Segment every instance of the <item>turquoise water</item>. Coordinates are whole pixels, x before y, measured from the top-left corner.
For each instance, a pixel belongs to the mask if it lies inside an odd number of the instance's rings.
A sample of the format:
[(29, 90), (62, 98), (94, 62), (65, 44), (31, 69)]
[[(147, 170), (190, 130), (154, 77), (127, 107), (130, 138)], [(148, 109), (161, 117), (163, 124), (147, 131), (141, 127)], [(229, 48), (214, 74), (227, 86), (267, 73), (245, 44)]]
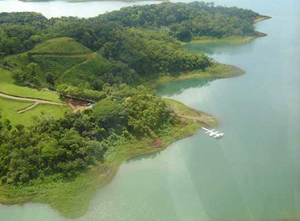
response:
[[(169, 220), (173, 221), (238, 220), (268, 221), (279, 220), (300, 220), (300, 98), (300, 58), (299, 54), (300, 48), (300, 1), (292, 0), (283, 1), (269, 0), (263, 1), (227, 0), (215, 2), (224, 5), (235, 5), (252, 9), (262, 14), (272, 15), (273, 19), (257, 24), (258, 30), (268, 33), (268, 37), (258, 39), (246, 45), (234, 46), (223, 44), (195, 45), (186, 48), (199, 52), (204, 51), (218, 61), (238, 66), (245, 70), (247, 74), (237, 78), (207, 81), (197, 80), (171, 83), (161, 86), (158, 90), (159, 95), (178, 100), (194, 108), (205, 111), (217, 117), (220, 121), (219, 130), (225, 133), (224, 138), (217, 140), (209, 137), (200, 130), (195, 136), (177, 142), (161, 153), (144, 157), (140, 157), (123, 164), (112, 182), (96, 195), (87, 214), (78, 220), (107, 221), (136, 221)], [(0, 206), (0, 220), (65, 220), (48, 206), (37, 204), (26, 204), (22, 206)]]

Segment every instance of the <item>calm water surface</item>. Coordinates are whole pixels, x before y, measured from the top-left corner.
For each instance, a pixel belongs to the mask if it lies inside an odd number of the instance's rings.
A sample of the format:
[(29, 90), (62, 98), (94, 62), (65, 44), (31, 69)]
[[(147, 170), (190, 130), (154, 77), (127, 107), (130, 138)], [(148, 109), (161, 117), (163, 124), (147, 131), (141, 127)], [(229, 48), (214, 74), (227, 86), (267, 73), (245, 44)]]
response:
[(86, 17), (93, 17), (103, 13), (119, 9), (123, 7), (135, 5), (141, 5), (145, 4), (158, 3), (158, 1), (136, 2), (128, 2), (106, 1), (83, 2), (75, 3), (70, 3), (66, 0), (60, 0), (41, 2), (21, 2), (18, 0), (0, 0), (0, 12), (9, 12), (32, 11), (41, 13), (48, 18), (53, 17), (69, 16)]
[[(300, 1), (296, 0), (279, 1), (275, 0), (260, 1), (234, 0), (215, 1), (222, 5), (246, 7), (263, 14), (272, 15), (273, 19), (265, 21), (257, 25), (258, 29), (269, 34), (266, 38), (257, 39), (249, 44), (241, 46), (231, 46), (222, 44), (198, 45), (186, 47), (197, 52), (204, 51), (220, 62), (236, 65), (247, 71), (246, 75), (237, 78), (208, 81), (188, 81), (163, 85), (158, 90), (159, 95), (178, 100), (194, 108), (208, 112), (217, 117), (221, 123), (218, 129), (225, 133), (225, 138), (218, 140), (212, 139), (200, 131), (193, 137), (177, 142), (161, 153), (144, 157), (140, 157), (123, 164), (113, 182), (96, 195), (86, 216), (77, 220), (108, 221), (151, 221), (155, 220), (188, 221), (251, 220), (255, 221), (292, 220), (300, 220), (300, 99), (300, 55)], [(28, 203), (23, 206), (0, 206), (0, 220), (65, 220), (46, 205)], [(2, 5), (9, 1), (0, 2), (0, 10), (3, 10)], [(108, 3), (118, 8), (120, 3)], [(42, 3), (34, 3), (39, 7), (43, 8)], [(71, 6), (69, 13), (76, 13)], [(92, 5), (97, 3), (86, 3)]]

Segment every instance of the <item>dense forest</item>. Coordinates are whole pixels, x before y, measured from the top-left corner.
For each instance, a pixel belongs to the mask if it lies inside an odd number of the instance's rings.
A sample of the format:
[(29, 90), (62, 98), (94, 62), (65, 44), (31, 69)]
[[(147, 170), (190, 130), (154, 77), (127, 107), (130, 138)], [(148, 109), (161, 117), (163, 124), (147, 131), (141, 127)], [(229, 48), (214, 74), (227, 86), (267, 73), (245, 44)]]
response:
[(99, 101), (94, 108), (81, 113), (66, 114), (64, 118), (57, 120), (46, 116), (36, 119), (34, 125), (28, 128), (21, 125), (13, 125), (6, 119), (0, 119), (0, 175), (2, 184), (26, 184), (36, 180), (42, 180), (47, 176), (54, 180), (70, 178), (98, 163), (102, 163), (106, 155), (116, 146), (136, 138), (151, 137), (154, 141), (177, 122), (163, 100), (150, 94), (143, 86), (137, 86), (149, 79), (164, 75), (177, 75), (194, 70), (203, 71), (215, 64), (207, 55), (191, 53), (181, 48), (181, 41), (189, 41), (195, 37), (204, 36), (220, 38), (230, 36), (245, 36), (254, 34), (253, 20), (259, 15), (251, 11), (236, 8), (216, 7), (210, 3), (194, 3), (189, 4), (177, 3), (166, 3), (154, 5), (129, 7), (93, 18), (81, 19), (75, 17), (47, 18), (40, 14), (27, 12), (13, 13), (0, 13), (0, 53), (1, 65), (12, 71), (12, 75), (17, 84), (49, 89), (58, 91), (62, 95), (67, 95)]
[[(74, 39), (89, 49), (96, 54), (90, 56), (87, 62), (79, 61), (75, 61), (73, 57), (59, 66), (65, 66), (67, 63), (76, 62), (88, 65), (82, 65), (75, 71), (73, 71), (73, 76), (78, 73), (83, 81), (77, 82), (73, 77), (62, 80), (65, 84), (67, 82), (77, 86), (84, 81), (91, 84), (87, 89), (92, 89), (99, 90), (104, 83), (114, 84), (125, 83), (132, 85), (138, 84), (140, 78), (161, 73), (172, 72), (170, 73), (199, 69), (203, 70), (212, 64), (210, 60), (206, 55), (198, 55), (189, 53), (182, 49), (175, 39), (166, 35), (145, 31), (133, 30), (125, 27), (115, 22), (111, 22), (101, 18), (87, 19), (68, 18), (54, 19), (39, 19), (39, 15), (24, 13), (19, 13), (7, 14), (8, 18), (2, 14), (0, 22), (10, 20), (0, 26), (2, 34), (0, 45), (2, 55), (7, 55), (19, 53), (34, 49), (34, 46), (49, 39), (64, 37), (69, 37)], [(15, 68), (14, 78), (20, 83), (28, 82), (37, 84), (46, 81), (54, 86), (56, 80), (67, 70), (60, 67), (53, 71), (44, 67), (47, 66), (58, 66), (57, 63), (61, 63), (64, 61), (60, 59), (54, 61), (53, 57), (41, 60), (45, 54), (33, 51), (29, 52), (19, 60), (18, 56), (5, 58), (2, 64), (11, 66)], [(69, 55), (71, 51), (67, 48), (65, 50), (58, 53), (50, 49), (46, 52), (54, 56), (60, 55), (63, 56)], [(87, 52), (79, 51), (78, 54), (83, 54)], [(63, 44), (62, 48), (67, 47)], [(45, 77), (48, 72), (48, 78)]]
[(76, 176), (78, 173), (87, 169), (89, 165), (94, 165), (103, 162), (104, 156), (108, 150), (116, 146), (129, 141), (134, 138), (140, 138), (146, 136), (153, 138), (153, 140), (158, 139), (165, 129), (176, 123), (176, 119), (170, 115), (170, 111), (162, 99), (148, 93), (146, 89), (141, 86), (133, 88), (123, 84), (119, 86), (105, 88), (106, 98), (101, 100), (94, 108), (83, 113), (70, 114), (66, 114), (65, 118), (57, 120), (46, 116), (37, 119), (33, 126), (26, 128), (22, 125), (15, 125), (14, 129), (8, 120), (0, 121), (0, 175), (2, 184), (20, 184), (27, 183), (33, 180), (42, 181), (46, 175), (54, 180), (61, 180)]
[(161, 29), (181, 41), (190, 41), (196, 37), (204, 37), (202, 36), (219, 38), (233, 36), (247, 36), (256, 34), (253, 25), (253, 21), (260, 15), (250, 10), (246, 10), (235, 7), (230, 8), (218, 6), (214, 7), (214, 3), (193, 2), (188, 4), (182, 3), (173, 4), (171, 3), (165, 3), (154, 5), (138, 6), (123, 8), (121, 10), (108, 13), (98, 17), (105, 18), (109, 21), (115, 21), (127, 27), (132, 27), (149, 29)]
[[(15, 68), (14, 77), (18, 83), (33, 85), (47, 84), (56, 87), (64, 83), (88, 90), (101, 90), (103, 85), (107, 83), (111, 85), (125, 83), (133, 86), (142, 83), (142, 79), (163, 73), (174, 74), (198, 69), (203, 70), (212, 65), (211, 61), (205, 54), (199, 55), (189, 53), (180, 47), (180, 41), (189, 41), (194, 38), (201, 36), (221, 38), (231, 36), (246, 36), (256, 34), (252, 23), (259, 15), (253, 11), (240, 9), (215, 6), (211, 3), (194, 2), (189, 4), (179, 3), (168, 3), (140, 6), (128, 7), (93, 18), (81, 19), (74, 17), (67, 17), (46, 19), (42, 14), (22, 12), (18, 13), (0, 13), (0, 57), (4, 57), (1, 64)], [(87, 48), (73, 53), (65, 42), (53, 44), (52, 48), (43, 51), (39, 50), (39, 45), (49, 40), (63, 37), (70, 37)], [(87, 50), (94, 54), (84, 57), (79, 55), (88, 54)], [(78, 66), (72, 69), (72, 73), (66, 71), (76, 65)], [(5, 57), (7, 55), (21, 54), (22, 55)], [(60, 48), (63, 50), (56, 52), (54, 48)]]

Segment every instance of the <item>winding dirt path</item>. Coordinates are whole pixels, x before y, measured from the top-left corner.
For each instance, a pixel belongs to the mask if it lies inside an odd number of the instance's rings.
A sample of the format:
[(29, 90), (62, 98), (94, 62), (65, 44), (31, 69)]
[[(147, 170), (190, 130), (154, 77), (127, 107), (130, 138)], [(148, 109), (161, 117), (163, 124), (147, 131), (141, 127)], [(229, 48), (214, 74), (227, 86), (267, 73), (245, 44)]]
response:
[(3, 97), (4, 98), (17, 100), (26, 101), (36, 102), (45, 104), (49, 104), (62, 106), (66, 106), (66, 104), (50, 101), (38, 99), (31, 98), (27, 98), (21, 97), (5, 94), (1, 92), (0, 93), (0, 97)]
[(23, 109), (21, 109), (16, 112), (21, 113), (22, 113), (27, 111), (35, 107), (39, 104), (39, 102), (35, 102), (35, 103)]
[(35, 103), (23, 109), (19, 110), (18, 109), (18, 113), (22, 113), (31, 109), (35, 107), (39, 104), (46, 104), (62, 106), (67, 106), (67, 104), (61, 103), (50, 101), (38, 99), (31, 98), (27, 98), (21, 97), (10, 95), (0, 92), (0, 97), (2, 97), (8, 99), (24, 101), (28, 101), (33, 102)]

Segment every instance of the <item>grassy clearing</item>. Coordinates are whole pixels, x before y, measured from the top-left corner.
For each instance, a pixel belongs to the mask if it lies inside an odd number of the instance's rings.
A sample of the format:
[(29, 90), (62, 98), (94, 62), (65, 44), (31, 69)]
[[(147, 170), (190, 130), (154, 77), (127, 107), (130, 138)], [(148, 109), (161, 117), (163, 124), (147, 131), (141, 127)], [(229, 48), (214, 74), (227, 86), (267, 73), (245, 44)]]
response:
[(29, 52), (33, 53), (50, 54), (87, 54), (92, 52), (90, 49), (72, 39), (73, 38), (62, 37), (64, 38), (58, 38), (49, 40), (39, 44), (32, 50)]
[(65, 106), (61, 106), (46, 104), (39, 104), (39, 105), (35, 107), (32, 109), (20, 114), (17, 113), (19, 119), (22, 119), (24, 125), (32, 125), (33, 123), (33, 119), (42, 115), (43, 114), (47, 116), (53, 116), (55, 119), (64, 118), (64, 114), (71, 111), (69, 107)]
[(230, 65), (223, 64), (219, 63), (215, 63), (213, 66), (208, 68), (204, 71), (199, 70), (187, 72), (188, 73), (182, 73), (176, 76), (168, 75), (162, 75), (158, 77), (146, 78), (142, 79), (142, 84), (148, 88), (150, 90), (154, 89), (158, 86), (164, 83), (178, 81), (190, 80), (195, 79), (210, 79), (227, 78), (239, 76), (245, 74), (245, 71), (237, 67)]
[(72, 85), (76, 85), (80, 84), (84, 80), (89, 80), (88, 78), (95, 75), (95, 73), (97, 73), (102, 69), (106, 67), (104, 66), (108, 63), (107, 62), (99, 53), (95, 52), (88, 55), (86, 60), (81, 63), (79, 63), (75, 65), (63, 73), (61, 77), (59, 78), (58, 83), (68, 82), (72, 84)]
[(242, 45), (250, 42), (256, 38), (258, 37), (254, 36), (245, 36), (247, 37), (239, 36), (235, 36), (226, 38), (219, 39), (215, 38), (203, 37), (196, 38), (190, 42), (186, 43), (182, 43), (182, 45), (199, 44), (219, 43), (224, 43), (234, 45)]
[(63, 118), (65, 112), (69, 112), (70, 110), (68, 107), (64, 106), (62, 107), (54, 105), (44, 104), (40, 104), (34, 108), (25, 112), (21, 114), (17, 112), (19, 110), (27, 107), (33, 104), (35, 102), (33, 102), (14, 100), (3, 98), (0, 97), (0, 107), (2, 118), (10, 120), (13, 125), (20, 124), (22, 124), (28, 126), (32, 125), (34, 121), (34, 117), (39, 117), (42, 113), (48, 116), (52, 116), (57, 119), (59, 118)]
[[(112, 180), (118, 168), (123, 162), (136, 156), (154, 153), (162, 150), (171, 144), (176, 141), (192, 135), (203, 125), (187, 119), (183, 122), (179, 123), (165, 131), (161, 138), (163, 145), (161, 148), (156, 147), (152, 138), (145, 138), (141, 140), (134, 140), (123, 145), (116, 147), (105, 156), (105, 163), (93, 167), (88, 171), (82, 173), (73, 180), (66, 182), (62, 182), (44, 181), (33, 186), (22, 187), (8, 186), (0, 186), (0, 203), (9, 205), (12, 204), (19, 204), (31, 201), (50, 204), (49, 205), (67, 218), (76, 218), (84, 215), (90, 205), (90, 201), (101, 188)], [(167, 99), (167, 103), (179, 114), (183, 114), (193, 116), (206, 115), (203, 113), (192, 109), (178, 102)], [(210, 116), (206, 114), (207, 125), (216, 124), (217, 121)]]
[(2, 118), (10, 120), (12, 124), (14, 124), (25, 123), (23, 122), (28, 120), (26, 119), (16, 112), (19, 110), (27, 107), (33, 104), (34, 102), (23, 101), (13, 100), (2, 98), (0, 96), (0, 107)]
[(2, 68), (0, 68), (0, 80), (1, 78), (0, 85), (0, 91), (7, 94), (17, 96), (31, 98), (43, 99), (46, 100), (58, 102), (62, 102), (57, 94), (47, 91), (39, 90), (27, 87), (17, 86), (19, 85), (14, 84), (14, 80), (11, 76), (11, 72), (6, 70)]

